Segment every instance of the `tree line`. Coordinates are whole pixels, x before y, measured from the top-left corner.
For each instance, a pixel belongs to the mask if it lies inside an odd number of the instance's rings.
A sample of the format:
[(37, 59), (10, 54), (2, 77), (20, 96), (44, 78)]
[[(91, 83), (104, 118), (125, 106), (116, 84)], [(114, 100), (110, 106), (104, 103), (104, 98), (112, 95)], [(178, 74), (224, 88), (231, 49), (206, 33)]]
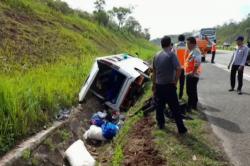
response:
[(231, 20), (227, 23), (222, 24), (224, 25), (218, 26), (216, 28), (216, 33), (219, 45), (220, 44), (224, 44), (222, 43), (226, 42), (231, 44), (234, 43), (235, 39), (238, 35), (242, 35), (245, 37), (245, 41), (250, 41), (250, 12), (243, 20), (239, 22), (234, 22), (236, 21)]
[(89, 13), (85, 11), (71, 9), (66, 2), (62, 2), (61, 0), (38, 0), (40, 1), (47, 4), (50, 8), (52, 8), (57, 11), (67, 15), (72, 14), (78, 15), (80, 17), (84, 19), (88, 19), (89, 21), (93, 21), (98, 23), (100, 25), (111, 29), (117, 31), (130, 34), (147, 39), (148, 40), (150, 39), (150, 35), (148, 27), (143, 29), (139, 22), (132, 16), (131, 15), (133, 12), (134, 8), (132, 7), (128, 8), (122, 7), (114, 7), (110, 10), (105, 10), (105, 6), (106, 4), (105, 0), (96, 0), (94, 1), (95, 9), (93, 13)]

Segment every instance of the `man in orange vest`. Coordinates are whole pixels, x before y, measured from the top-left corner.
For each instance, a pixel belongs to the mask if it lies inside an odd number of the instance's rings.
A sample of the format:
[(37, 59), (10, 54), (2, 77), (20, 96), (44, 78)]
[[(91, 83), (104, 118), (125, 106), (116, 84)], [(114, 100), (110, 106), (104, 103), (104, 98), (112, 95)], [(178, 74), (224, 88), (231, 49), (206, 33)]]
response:
[(211, 63), (214, 63), (214, 60), (216, 52), (216, 41), (215, 39), (214, 42), (212, 42), (211, 54), (212, 53)]
[(198, 97), (197, 88), (197, 84), (198, 84), (201, 66), (201, 54), (197, 47), (196, 46), (196, 39), (193, 37), (189, 37), (187, 40), (187, 45), (189, 53), (188, 54), (185, 63), (186, 84), (186, 89), (188, 97), (188, 111), (190, 111), (193, 109), (197, 110)]
[(179, 35), (178, 37), (178, 41), (179, 41), (176, 45), (175, 51), (179, 62), (181, 66), (181, 74), (179, 80), (179, 99), (182, 99), (184, 86), (185, 82), (185, 73), (184, 69), (185, 59), (186, 59), (185, 57), (187, 50), (185, 40), (185, 36), (183, 35)]

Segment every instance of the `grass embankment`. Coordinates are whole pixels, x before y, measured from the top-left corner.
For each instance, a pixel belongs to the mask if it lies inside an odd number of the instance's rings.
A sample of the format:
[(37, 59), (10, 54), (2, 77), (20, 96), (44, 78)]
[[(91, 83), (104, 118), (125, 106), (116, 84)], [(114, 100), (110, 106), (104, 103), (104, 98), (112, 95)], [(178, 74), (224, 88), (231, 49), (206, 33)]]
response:
[(89, 72), (95, 56), (107, 55), (124, 52), (133, 53), (138, 52), (141, 58), (147, 58), (151, 56), (157, 48), (143, 39), (137, 38), (133, 35), (108, 29), (99, 25), (89, 18), (85, 18), (74, 12), (64, 14), (56, 10), (41, 0), (5, 0), (0, 2), (0, 42), (0, 144), (0, 156), (8, 150), (18, 141), (31, 134), (36, 132), (53, 120), (54, 115), (60, 108), (69, 107), (77, 103), (77, 99), (78, 93), (82, 84)]
[[(156, 125), (153, 129), (150, 134), (154, 137), (155, 147), (159, 152), (158, 156), (163, 156), (167, 163), (167, 165), (174, 166), (180, 166), (178, 165), (188, 166), (192, 165), (197, 166), (202, 166), (206, 165), (215, 166), (227, 166), (231, 164), (227, 160), (225, 155), (217, 138), (213, 134), (211, 129), (203, 113), (201, 112), (194, 112), (190, 115), (195, 119), (190, 121), (184, 121), (188, 129), (188, 134), (183, 136), (178, 135), (175, 123), (169, 122), (166, 123), (166, 129), (163, 130), (159, 130)], [(143, 115), (138, 115), (126, 121), (125, 126), (120, 132), (116, 138), (114, 142), (114, 154), (112, 160), (112, 165), (121, 165), (124, 159), (124, 147), (127, 146), (133, 147), (133, 145), (130, 145), (129, 139), (129, 134), (135, 126), (134, 125)], [(149, 89), (145, 96), (137, 103), (135, 107), (130, 110), (132, 112), (140, 108), (144, 100), (148, 98), (151, 94)], [(152, 113), (151, 118), (155, 119), (154, 113)]]

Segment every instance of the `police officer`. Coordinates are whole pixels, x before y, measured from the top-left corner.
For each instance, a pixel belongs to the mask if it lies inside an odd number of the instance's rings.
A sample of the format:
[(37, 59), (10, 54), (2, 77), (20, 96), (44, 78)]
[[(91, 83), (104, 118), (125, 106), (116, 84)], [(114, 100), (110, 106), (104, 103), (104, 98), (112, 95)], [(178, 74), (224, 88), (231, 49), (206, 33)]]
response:
[(176, 91), (176, 84), (179, 78), (181, 72), (181, 68), (177, 58), (174, 52), (171, 51), (171, 38), (167, 36), (164, 36), (161, 41), (162, 50), (155, 55), (153, 62), (153, 85), (152, 89), (155, 96), (156, 102), (156, 118), (158, 126), (160, 129), (164, 129), (165, 125), (164, 111), (166, 102), (168, 104), (170, 109), (173, 113), (173, 114), (178, 130), (179, 133), (182, 134), (186, 133), (187, 131), (180, 114), (180, 111), (178, 99)]
[(238, 70), (238, 84), (237, 91), (240, 96), (242, 93), (241, 88), (242, 90), (243, 82), (243, 76), (244, 68), (247, 58), (248, 54), (248, 50), (247, 46), (244, 45), (244, 38), (243, 36), (239, 36), (236, 38), (236, 42), (238, 46), (238, 48), (235, 52), (228, 67), (229, 69), (231, 64), (232, 64), (231, 71), (230, 79), (231, 85), (231, 89), (228, 90), (230, 91), (234, 91), (235, 83), (235, 79), (236, 73)]

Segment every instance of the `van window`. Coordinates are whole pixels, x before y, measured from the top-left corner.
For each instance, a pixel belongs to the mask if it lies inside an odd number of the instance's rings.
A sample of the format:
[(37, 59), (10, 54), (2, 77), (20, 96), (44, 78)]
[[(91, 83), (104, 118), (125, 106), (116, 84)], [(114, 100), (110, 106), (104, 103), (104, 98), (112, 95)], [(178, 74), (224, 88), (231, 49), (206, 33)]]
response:
[(121, 88), (122, 88), (126, 78), (127, 77), (115, 69), (113, 68), (112, 68), (106, 64), (99, 62), (98, 63), (99, 71), (90, 89), (95, 93), (99, 95), (102, 99), (106, 101), (110, 101), (111, 103), (115, 104), (119, 95)]

